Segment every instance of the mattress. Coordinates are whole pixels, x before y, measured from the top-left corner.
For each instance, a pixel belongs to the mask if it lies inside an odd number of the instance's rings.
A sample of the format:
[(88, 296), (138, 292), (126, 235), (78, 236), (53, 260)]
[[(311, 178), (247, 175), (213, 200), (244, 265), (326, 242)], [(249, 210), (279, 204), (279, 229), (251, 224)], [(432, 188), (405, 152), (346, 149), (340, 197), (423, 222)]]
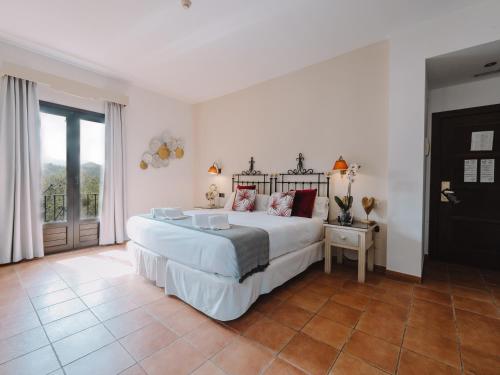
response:
[[(140, 245), (154, 252), (180, 264), (209, 273), (230, 277), (238, 277), (238, 268), (233, 245), (228, 239), (184, 228), (153, 220), (140, 216), (132, 216), (127, 223), (127, 234), (130, 239)], [(323, 221), (317, 218), (287, 217), (269, 216), (265, 211), (243, 212), (221, 210), (206, 210), (186, 211), (187, 216), (197, 213), (228, 213), (230, 224), (256, 227), (265, 230), (269, 233), (270, 245), (270, 260), (274, 259), (289, 253), (306, 247), (321, 240), (323, 236)]]

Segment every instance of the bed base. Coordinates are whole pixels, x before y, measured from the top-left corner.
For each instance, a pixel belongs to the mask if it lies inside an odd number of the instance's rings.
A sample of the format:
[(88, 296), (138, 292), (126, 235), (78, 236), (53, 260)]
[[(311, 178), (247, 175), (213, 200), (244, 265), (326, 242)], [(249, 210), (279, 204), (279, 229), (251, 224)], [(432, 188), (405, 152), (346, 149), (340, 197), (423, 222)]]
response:
[(239, 283), (235, 278), (222, 276), (200, 271), (170, 260), (130, 240), (126, 246), (134, 255), (136, 272), (164, 289), (166, 295), (174, 295), (210, 317), (223, 321), (233, 320), (244, 314), (257, 299), (260, 295), (268, 293), (305, 270), (312, 264), (323, 259), (323, 253), (324, 241), (319, 241), (302, 249), (287, 254), (272, 260), (265, 271), (256, 273), (247, 278), (243, 283)]

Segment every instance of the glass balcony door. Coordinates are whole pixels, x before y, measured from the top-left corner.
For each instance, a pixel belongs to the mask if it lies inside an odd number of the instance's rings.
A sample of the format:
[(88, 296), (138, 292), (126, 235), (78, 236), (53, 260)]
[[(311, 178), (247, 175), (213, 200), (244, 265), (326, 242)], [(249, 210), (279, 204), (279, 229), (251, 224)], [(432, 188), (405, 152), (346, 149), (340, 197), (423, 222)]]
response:
[(41, 114), (42, 205), (42, 211), (44, 223), (44, 245), (46, 253), (82, 247), (92, 246), (98, 244), (99, 222), (99, 199), (101, 194), (104, 168), (104, 141), (105, 131), (103, 114), (95, 113), (45, 102), (40, 102)]

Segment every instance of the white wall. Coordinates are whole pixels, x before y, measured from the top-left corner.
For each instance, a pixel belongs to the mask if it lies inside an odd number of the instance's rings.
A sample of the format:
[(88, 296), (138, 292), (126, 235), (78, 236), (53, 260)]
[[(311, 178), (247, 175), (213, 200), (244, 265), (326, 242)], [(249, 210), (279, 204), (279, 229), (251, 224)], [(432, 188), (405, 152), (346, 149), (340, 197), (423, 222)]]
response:
[[(127, 139), (127, 168), (129, 215), (147, 212), (152, 207), (178, 206), (190, 209), (193, 205), (193, 168), (194, 162), (193, 129), (192, 106), (181, 102), (134, 87), (126, 92), (130, 99), (130, 104), (126, 109)], [(159, 169), (149, 168), (143, 171), (138, 167), (142, 154), (146, 151), (152, 137), (160, 135), (165, 130), (169, 130), (173, 136), (183, 138), (185, 142), (185, 155), (183, 159), (171, 161), (168, 167)]]
[[(231, 175), (248, 168), (248, 161), (252, 155), (256, 161), (256, 169), (266, 172), (282, 172), (295, 167), (297, 154), (301, 151), (305, 157), (305, 167), (322, 172), (329, 170), (338, 156), (342, 154), (347, 161), (360, 163), (363, 167), (351, 190), (355, 198), (354, 214), (359, 217), (365, 217), (360, 202), (362, 195), (377, 197), (378, 205), (371, 217), (381, 223), (382, 231), (377, 237), (376, 264), (385, 265), (387, 184), (388, 65), (389, 47), (387, 41), (369, 46), (226, 96), (200, 104), (195, 106), (195, 138), (196, 158), (195, 175), (195, 202), (205, 204), (204, 195), (210, 183), (216, 183), (222, 191), (229, 194), (231, 190)], [(346, 195), (346, 178), (342, 179), (337, 174), (332, 183), (332, 194)], [(223, 172), (222, 176), (212, 176), (207, 173), (208, 168), (214, 160), (222, 162)]]
[(439, 112), (495, 104), (500, 104), (500, 76), (490, 78), (441, 88), (430, 90), (429, 107), (429, 113)]
[(487, 1), (421, 24), (391, 37), (390, 59), (389, 116), (389, 138), (388, 229), (387, 269), (420, 277), (423, 263), (424, 215), (424, 141), (426, 108), (425, 95), (426, 91), (425, 60), (428, 58), (500, 39), (500, 23), (497, 18), (500, 13), (500, 1)]
[[(432, 153), (432, 141), (431, 137), (432, 131), (432, 113), (475, 107), (496, 104), (500, 104), (500, 77), (496, 76), (488, 79), (483, 79), (471, 82), (465, 83), (429, 90), (428, 94), (427, 115), (427, 138), (430, 139)], [(425, 198), (425, 217), (424, 240), (424, 253), (428, 255), (429, 217), (430, 162), (430, 154), (426, 159), (426, 175)]]
[[(9, 62), (105, 89), (129, 96), (130, 102), (125, 111), (127, 172), (128, 214), (131, 215), (148, 211), (153, 206), (178, 205), (188, 208), (192, 206), (193, 190), (193, 131), (192, 106), (146, 90), (130, 85), (125, 82), (102, 75), (44, 56), (0, 42), (0, 63)], [(173, 136), (185, 138), (185, 158), (173, 161), (168, 168), (140, 170), (139, 163), (143, 152), (147, 150), (150, 139), (160, 134), (165, 130), (170, 130)], [(104, 112), (104, 103), (99, 100), (77, 97), (54, 90), (48, 86), (40, 85), (40, 99), (56, 103), (98, 112)]]

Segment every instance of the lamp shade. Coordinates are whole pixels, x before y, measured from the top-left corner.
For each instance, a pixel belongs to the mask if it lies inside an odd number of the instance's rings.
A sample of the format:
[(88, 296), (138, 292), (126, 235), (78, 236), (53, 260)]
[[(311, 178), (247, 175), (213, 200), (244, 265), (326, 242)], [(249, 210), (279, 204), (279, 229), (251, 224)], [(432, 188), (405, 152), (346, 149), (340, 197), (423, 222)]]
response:
[(208, 173), (218, 175), (220, 173), (220, 169), (217, 167), (215, 163), (214, 163), (209, 167), (208, 172)]
[(334, 170), (332, 171), (345, 171), (348, 169), (348, 165), (346, 161), (340, 156), (338, 160), (336, 161), (335, 162), (332, 169)]

